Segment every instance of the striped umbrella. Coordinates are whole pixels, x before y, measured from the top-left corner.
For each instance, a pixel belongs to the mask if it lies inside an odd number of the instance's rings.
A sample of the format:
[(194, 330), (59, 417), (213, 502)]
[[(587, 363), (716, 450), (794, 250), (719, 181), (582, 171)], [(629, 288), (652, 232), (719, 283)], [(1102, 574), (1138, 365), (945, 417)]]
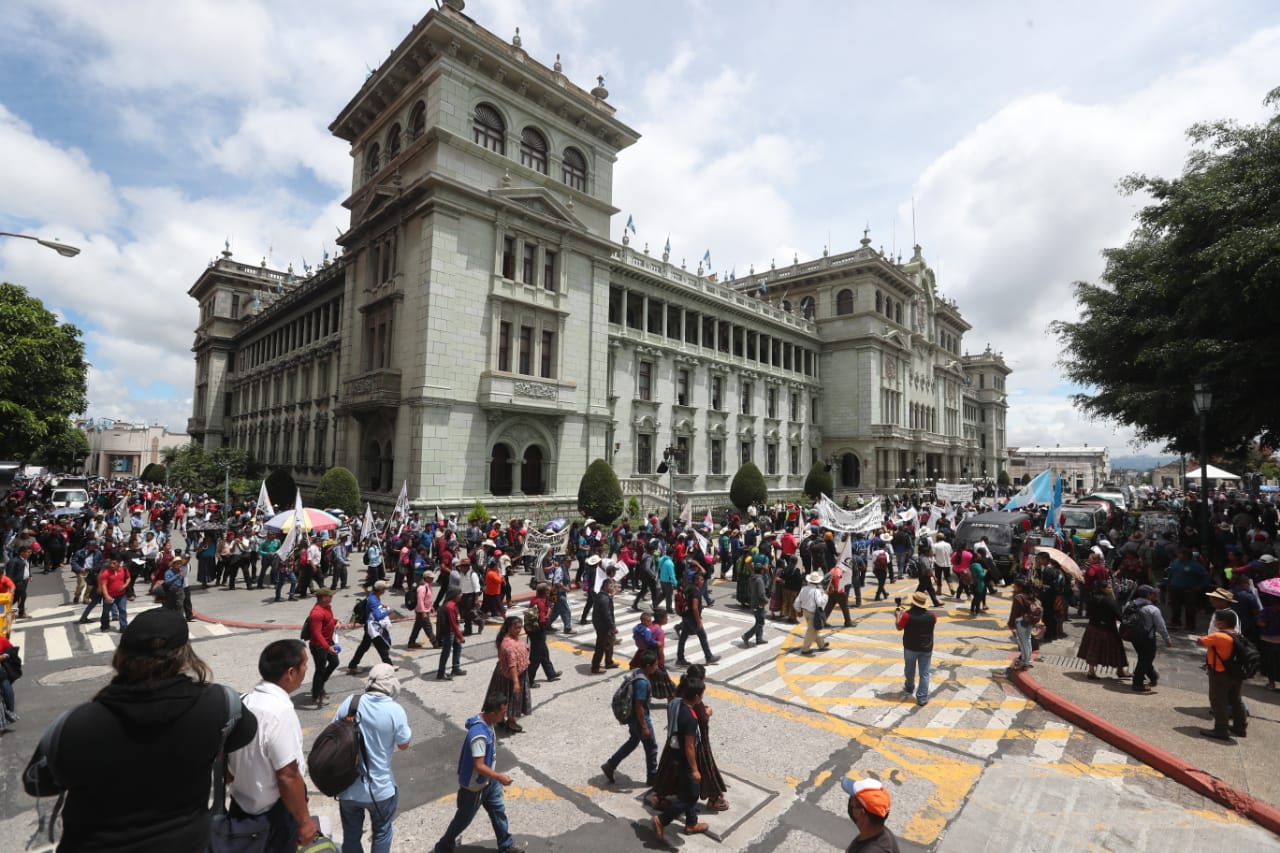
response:
[[(334, 516), (319, 509), (304, 507), (302, 511), (303, 522), (302, 527), (305, 532), (336, 530), (340, 525), (340, 521)], [(276, 515), (267, 522), (265, 526), (274, 530), (285, 532), (289, 531), (293, 523), (295, 510), (291, 509)]]

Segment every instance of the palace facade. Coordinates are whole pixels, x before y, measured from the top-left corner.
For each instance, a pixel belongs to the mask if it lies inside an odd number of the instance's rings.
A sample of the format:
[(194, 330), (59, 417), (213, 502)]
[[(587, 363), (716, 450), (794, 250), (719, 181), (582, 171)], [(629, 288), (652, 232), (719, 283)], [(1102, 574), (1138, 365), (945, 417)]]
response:
[(919, 247), (906, 263), (886, 256), (864, 238), (854, 250), (725, 281), (610, 237), (613, 163), (639, 136), (617, 118), (602, 82), (588, 92), (526, 54), (518, 39), (501, 40), (464, 15), (461, 0), (449, 0), (418, 23), (335, 119), (329, 129), (352, 148), (351, 220), (337, 258), (302, 276), (239, 262), (226, 250), (188, 291), (200, 306), (193, 413), (187, 431), (207, 446), (240, 446), (271, 466), (290, 465), (304, 487), (334, 464), (352, 469), (369, 499), (390, 504), (405, 479), (418, 506), (468, 507), (476, 499), (516, 511), (572, 507), (581, 473), (596, 458), (610, 460), (626, 490), (655, 508), (677, 494), (702, 506), (721, 505), (731, 477), (746, 460), (760, 467), (773, 494), (797, 494), (814, 462), (832, 465), (838, 493), (900, 490), (905, 485), (994, 475), (1005, 466), (1006, 365), (998, 353), (964, 354), (965, 321), (955, 303), (943, 298)]

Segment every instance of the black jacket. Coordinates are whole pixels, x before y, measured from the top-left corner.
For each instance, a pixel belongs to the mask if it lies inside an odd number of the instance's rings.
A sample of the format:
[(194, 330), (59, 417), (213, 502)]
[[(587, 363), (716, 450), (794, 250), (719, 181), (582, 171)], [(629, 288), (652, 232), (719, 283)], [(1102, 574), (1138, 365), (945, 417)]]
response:
[[(185, 676), (132, 686), (109, 684), (95, 699), (72, 710), (49, 762), (55, 775), (68, 791), (63, 815), (64, 827), (58, 851), (115, 851), (133, 853), (204, 853), (210, 833), (209, 804), (212, 766), (219, 750), (221, 728), (228, 719), (225, 692), (211, 685), (201, 686)], [(239, 723), (226, 740), (229, 753), (253, 741), (258, 721), (246, 707)]]
[(937, 620), (934, 614), (923, 608), (912, 605), (906, 613), (907, 622), (903, 631), (903, 646), (905, 650), (923, 653), (932, 652), (933, 646), (934, 629)]

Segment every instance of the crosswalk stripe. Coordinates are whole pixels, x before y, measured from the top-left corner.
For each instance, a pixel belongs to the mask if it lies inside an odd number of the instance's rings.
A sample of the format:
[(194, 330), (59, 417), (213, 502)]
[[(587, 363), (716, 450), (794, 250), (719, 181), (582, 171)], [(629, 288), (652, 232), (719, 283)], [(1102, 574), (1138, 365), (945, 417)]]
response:
[(92, 623), (78, 625), (80, 630), (88, 642), (92, 653), (94, 654), (114, 652), (115, 646), (113, 635), (99, 632)]
[(61, 626), (44, 628), (42, 632), (46, 651), (47, 660), (60, 660), (72, 657), (73, 652), (65, 628)]
[(212, 636), (223, 636), (228, 635), (232, 632), (227, 626), (220, 623), (210, 623), (206, 622), (201, 624), (205, 632)]

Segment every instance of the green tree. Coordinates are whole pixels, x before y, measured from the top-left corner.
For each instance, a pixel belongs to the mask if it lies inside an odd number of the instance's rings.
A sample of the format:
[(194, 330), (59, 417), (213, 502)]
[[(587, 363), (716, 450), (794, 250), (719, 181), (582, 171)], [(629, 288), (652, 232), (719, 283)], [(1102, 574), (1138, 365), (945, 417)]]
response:
[[(1002, 470), (997, 480), (998, 485), (1004, 486), (1009, 485), (1009, 478), (1007, 473)], [(1024, 486), (1030, 483), (1031, 479), (1031, 475), (1028, 473), (1024, 473), (1019, 480), (1019, 483)]]
[(166, 465), (159, 463), (150, 463), (142, 471), (139, 478), (145, 482), (164, 483), (166, 478)]
[[(33, 460), (51, 440), (61, 445), (53, 452), (60, 453), (69, 449), (67, 433), (74, 429), (69, 416), (85, 411), (87, 364), (80, 330), (70, 324), (62, 323), (23, 287), (3, 282), (0, 286), (0, 459)], [(88, 455), (87, 446), (80, 462)]]
[(318, 484), (315, 501), (320, 508), (333, 507), (341, 509), (349, 516), (354, 516), (360, 512), (361, 492), (357, 481), (353, 473), (344, 467), (335, 467), (328, 470), (321, 478)]
[(64, 417), (59, 421), (49, 423), (49, 430), (42, 442), (40, 450), (36, 453), (34, 461), (55, 471), (78, 471), (82, 469), (90, 451), (86, 435), (69, 419)]
[(611, 524), (623, 512), (623, 497), (620, 484), (611, 466), (604, 459), (596, 459), (588, 467), (580, 481), (578, 493), (578, 509), (584, 515), (595, 519), (603, 525)]
[(488, 511), (480, 500), (476, 500), (474, 505), (467, 517), (468, 524), (478, 521), (482, 524), (488, 521), (489, 516)]
[(627, 501), (626, 507), (628, 518), (632, 520), (643, 518), (643, 511), (639, 500), (637, 496), (633, 495)]
[(751, 461), (742, 465), (734, 476), (730, 486), (730, 499), (733, 505), (741, 512), (745, 512), (750, 504), (756, 502), (762, 502), (767, 500), (767, 489), (763, 476), (758, 468)]
[(834, 484), (833, 477), (826, 463), (819, 461), (813, 464), (806, 478), (803, 491), (810, 500), (817, 501), (823, 493), (830, 497), (834, 490)]
[(278, 511), (293, 507), (298, 489), (289, 467), (285, 466), (273, 469), (266, 478), (266, 486), (269, 498)]
[(1085, 414), (1134, 427), (1138, 440), (1163, 443), (1172, 451), (1198, 453), (1199, 427), (1192, 405), (1192, 383), (1205, 381), (1214, 393), (1208, 421), (1210, 450), (1232, 453), (1259, 437), (1268, 447), (1280, 446), (1280, 398), (1261, 391), (1270, 385), (1270, 367), (1280, 356), (1280, 299), (1280, 159), (1280, 89), (1273, 90), (1264, 101), (1277, 113), (1260, 126), (1224, 121), (1194, 125), (1188, 132), (1193, 147), (1180, 178), (1171, 179), (1132, 174), (1120, 183), (1125, 193), (1145, 193), (1153, 202), (1136, 213), (1137, 227), (1124, 246), (1106, 250), (1102, 284), (1076, 283), (1079, 321), (1054, 323), (1052, 328), (1062, 342), (1065, 376), (1084, 388), (1074, 401)]

